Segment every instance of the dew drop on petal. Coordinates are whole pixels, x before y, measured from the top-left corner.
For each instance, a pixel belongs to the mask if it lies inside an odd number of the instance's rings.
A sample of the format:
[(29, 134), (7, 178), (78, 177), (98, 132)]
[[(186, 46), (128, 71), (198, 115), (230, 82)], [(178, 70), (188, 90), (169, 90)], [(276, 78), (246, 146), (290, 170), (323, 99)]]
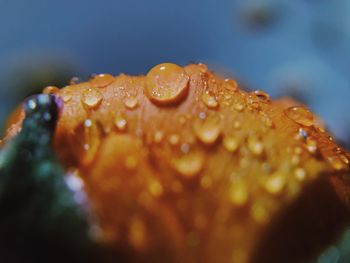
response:
[(90, 80), (92, 87), (97, 88), (103, 88), (109, 85), (114, 81), (114, 77), (112, 75), (108, 74), (99, 74), (95, 76)]
[(95, 89), (89, 88), (85, 90), (82, 95), (82, 100), (83, 104), (87, 106), (89, 108), (93, 109), (97, 108), (100, 104), (102, 100), (102, 96), (100, 92)]
[(185, 98), (188, 91), (188, 87), (189, 77), (183, 68), (175, 64), (169, 63), (164, 63), (156, 66), (151, 69), (148, 73), (146, 77), (146, 93), (150, 100), (156, 104), (165, 105), (171, 105), (179, 102)]
[(306, 126), (308, 127), (313, 125), (314, 123), (314, 115), (306, 108), (302, 106), (292, 106), (294, 107), (287, 108), (284, 112), (286, 116), (295, 122), (301, 125)]

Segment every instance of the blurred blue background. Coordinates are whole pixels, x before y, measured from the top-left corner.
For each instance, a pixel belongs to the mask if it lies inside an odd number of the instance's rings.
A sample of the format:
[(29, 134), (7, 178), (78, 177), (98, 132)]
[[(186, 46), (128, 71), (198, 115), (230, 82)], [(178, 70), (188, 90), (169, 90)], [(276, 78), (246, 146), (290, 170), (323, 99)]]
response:
[(323, 117), (336, 136), (345, 142), (349, 142), (350, 126), (350, 119), (347, 114), (349, 110), (350, 80), (349, 68), (350, 60), (350, 0), (178, 0), (174, 1), (158, 0), (130, 0), (126, 1), (114, 0), (55, 1), (39, 0), (0, 0), (0, 123), (4, 123), (5, 118), (13, 107), (27, 95), (40, 90), (47, 85), (63, 86), (69, 83), (69, 79), (75, 75), (85, 80), (92, 73), (121, 73), (136, 74), (145, 73), (155, 64), (167, 61), (183, 64), (194, 62), (203, 62), (222, 75), (235, 77), (243, 84), (252, 89), (262, 89), (267, 91), (274, 97), (290, 95), (307, 103), (311, 109)]

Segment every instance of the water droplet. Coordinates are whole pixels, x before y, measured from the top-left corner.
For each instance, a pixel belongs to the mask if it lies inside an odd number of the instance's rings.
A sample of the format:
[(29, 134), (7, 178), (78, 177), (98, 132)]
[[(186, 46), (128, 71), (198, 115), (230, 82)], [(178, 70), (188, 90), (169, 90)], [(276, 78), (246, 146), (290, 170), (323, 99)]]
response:
[(265, 189), (268, 193), (275, 194), (279, 194), (283, 190), (286, 183), (284, 174), (279, 172), (276, 172), (268, 177), (266, 180), (264, 185)]
[(156, 143), (159, 143), (163, 140), (164, 134), (162, 131), (156, 131), (154, 134), (153, 138)]
[(94, 76), (90, 81), (92, 87), (97, 88), (103, 88), (109, 85), (114, 81), (114, 77), (112, 75), (108, 74), (101, 74)]
[(187, 96), (188, 88), (189, 76), (186, 74), (184, 69), (175, 64), (169, 63), (163, 63), (165, 64), (160, 64), (152, 68), (148, 73), (146, 77), (146, 92), (151, 101), (155, 103), (163, 105), (167, 105), (180, 102), (182, 100)]
[(313, 125), (314, 123), (314, 117), (312, 113), (306, 108), (302, 106), (296, 106), (288, 108), (284, 111), (284, 112), (286, 116), (295, 122), (301, 125), (306, 126), (308, 127)]
[(241, 126), (241, 122), (237, 121), (234, 121), (233, 126), (235, 129), (239, 129)]
[(86, 119), (83, 124), (83, 147), (84, 151), (85, 151), (82, 159), (82, 163), (85, 165), (89, 165), (94, 159), (97, 154), (101, 141), (101, 130), (99, 125), (94, 121), (90, 119)]
[(261, 141), (255, 136), (250, 135), (248, 139), (248, 147), (252, 154), (259, 156), (263, 153), (264, 147)]
[(294, 154), (291, 158), (291, 164), (295, 166), (299, 164), (300, 162), (300, 156), (296, 154)]
[(224, 81), (225, 81), (226, 85), (225, 84), (226, 89), (231, 90), (235, 90), (233, 91), (237, 90), (238, 86), (237, 82), (234, 80), (226, 78)]
[(182, 153), (184, 154), (188, 154), (190, 151), (190, 145), (186, 143), (183, 143), (180, 148)]
[(89, 108), (93, 109), (97, 108), (100, 104), (102, 100), (102, 96), (100, 92), (95, 89), (89, 88), (83, 92), (82, 97), (82, 102)]
[(302, 168), (296, 168), (294, 171), (294, 175), (297, 180), (299, 181), (303, 181), (305, 179), (306, 175), (306, 171)]
[(205, 112), (200, 112), (198, 116), (199, 116), (199, 119), (203, 120), (207, 119), (205, 118), (207, 117)]
[(180, 136), (177, 134), (172, 134), (168, 137), (170, 138), (168, 139), (170, 144), (172, 145), (176, 145), (179, 144), (180, 140)]
[(48, 86), (44, 88), (43, 91), (44, 94), (54, 94), (58, 92), (59, 90), (59, 88), (55, 86)]
[(266, 92), (259, 90), (257, 90), (252, 93), (262, 101), (266, 101), (266, 102), (270, 101), (270, 97), (269, 94), (266, 93)]
[(245, 107), (244, 104), (243, 104), (239, 102), (235, 102), (234, 105), (234, 109), (240, 112), (244, 110)]
[(312, 139), (308, 137), (306, 140), (306, 147), (309, 152), (313, 154), (317, 152), (317, 141)]
[(129, 109), (135, 109), (137, 107), (138, 103), (138, 101), (136, 97), (132, 96), (128, 97), (124, 100), (124, 102), (125, 107), (127, 107)]
[(202, 169), (204, 164), (204, 160), (203, 155), (197, 152), (191, 152), (193, 153), (186, 154), (172, 160), (172, 164), (175, 170), (185, 177), (192, 177), (197, 175)]
[(208, 118), (204, 121), (202, 121), (198, 119), (197, 118), (194, 122), (193, 128), (196, 135), (198, 139), (202, 142), (206, 144), (212, 144), (216, 142), (220, 135), (221, 131), (221, 127), (217, 118)]
[(348, 165), (349, 161), (346, 156), (341, 154), (342, 155), (336, 155), (327, 157), (327, 160), (331, 165), (334, 169), (338, 170), (342, 170), (348, 168)]
[(269, 128), (271, 128), (275, 125), (274, 124), (272, 120), (268, 115), (264, 114), (262, 116), (262, 120), (265, 126)]
[(223, 145), (227, 151), (232, 152), (232, 153), (236, 151), (238, 149), (239, 145), (239, 141), (237, 137), (233, 136), (226, 136), (223, 140)]
[(114, 122), (114, 123), (116, 127), (119, 131), (125, 131), (125, 130), (127, 126), (127, 122), (125, 118), (121, 115), (116, 115)]
[(210, 94), (209, 92), (204, 92), (206, 93), (203, 93), (201, 98), (203, 103), (209, 108), (216, 108), (219, 104), (215, 97)]
[(148, 186), (148, 188), (150, 192), (153, 196), (158, 197), (161, 195), (162, 195), (163, 191), (163, 187), (162, 186), (158, 181), (155, 180), (151, 182)]
[(248, 200), (248, 189), (246, 183), (242, 180), (241, 179), (233, 182), (230, 188), (230, 199), (232, 203), (238, 206), (241, 206), (245, 204)]

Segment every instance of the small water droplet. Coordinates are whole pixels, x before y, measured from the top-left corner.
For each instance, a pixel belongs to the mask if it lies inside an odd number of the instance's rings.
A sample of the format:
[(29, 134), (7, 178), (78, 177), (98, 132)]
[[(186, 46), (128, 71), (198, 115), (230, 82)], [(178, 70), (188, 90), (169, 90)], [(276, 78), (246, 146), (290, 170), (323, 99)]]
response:
[(242, 180), (241, 179), (233, 182), (230, 188), (230, 199), (232, 203), (238, 206), (241, 206), (245, 204), (248, 200), (249, 195), (248, 193), (248, 189), (246, 183)]
[(291, 158), (291, 164), (295, 166), (299, 164), (300, 162), (300, 156), (296, 154), (294, 154)]
[(237, 90), (238, 86), (237, 82), (235, 80), (226, 78), (224, 81), (225, 81), (226, 85), (225, 84), (226, 89), (231, 90), (235, 90), (233, 91)]
[(94, 76), (90, 81), (92, 87), (97, 88), (102, 88), (106, 87), (111, 84), (114, 80), (114, 77), (112, 75), (108, 74), (101, 74)]
[(240, 112), (244, 110), (245, 107), (243, 103), (239, 102), (235, 102), (234, 105), (234, 109)]
[(193, 153), (186, 154), (172, 160), (172, 164), (175, 170), (185, 177), (192, 177), (197, 175), (202, 169), (204, 164), (204, 160), (203, 155), (197, 152), (191, 152)]
[(239, 129), (241, 126), (241, 122), (237, 121), (234, 121), (233, 126), (235, 129)]
[(295, 122), (301, 125), (306, 126), (308, 127), (313, 125), (314, 123), (314, 115), (306, 108), (302, 106), (295, 106), (293, 107), (287, 108), (284, 112), (286, 116)]
[(298, 134), (298, 138), (300, 138), (304, 140), (306, 140), (308, 137), (308, 133), (304, 130), (306, 129), (300, 128), (299, 129)]
[(124, 164), (125, 168), (131, 171), (136, 169), (138, 165), (139, 161), (138, 157), (134, 155), (130, 155), (126, 156)]
[(95, 89), (89, 88), (85, 90), (82, 95), (82, 100), (83, 104), (87, 106), (89, 108), (93, 109), (97, 108), (100, 104), (102, 100), (102, 96), (100, 92)]
[(189, 76), (186, 74), (184, 69), (175, 64), (169, 63), (164, 63), (156, 66), (151, 69), (148, 73), (146, 77), (146, 92), (149, 99), (155, 103), (163, 105), (167, 105), (180, 102), (182, 100), (187, 96), (188, 88)]
[(259, 156), (263, 153), (264, 149), (264, 147), (261, 141), (255, 136), (252, 135), (248, 137), (248, 147), (252, 154), (258, 156)]
[(318, 150), (317, 145), (317, 141), (312, 139), (308, 137), (306, 140), (306, 147), (309, 152), (313, 154), (315, 154), (317, 151)]
[(206, 144), (212, 144), (216, 142), (220, 135), (221, 131), (221, 127), (219, 122), (218, 119), (214, 118), (208, 118), (204, 121), (200, 121), (202, 120), (196, 119), (194, 122), (193, 128), (196, 135), (198, 139), (202, 142)]
[(207, 117), (205, 112), (200, 112), (198, 116), (199, 116), (199, 119), (203, 120), (207, 119), (205, 118)]
[(170, 138), (168, 139), (170, 144), (173, 145), (178, 145), (180, 141), (180, 136), (177, 134), (172, 134), (168, 137)]
[(159, 143), (163, 140), (164, 136), (164, 132), (162, 131), (157, 131), (154, 133), (153, 140), (154, 138), (154, 142)]
[(233, 152), (237, 151), (237, 150), (239, 146), (239, 141), (237, 137), (230, 135), (232, 136), (227, 136), (224, 138), (222, 143), (226, 150), (233, 153)]
[(85, 152), (82, 159), (82, 163), (85, 165), (89, 165), (94, 159), (97, 154), (101, 141), (101, 130), (99, 125), (94, 121), (90, 119), (86, 119), (83, 124), (83, 148)]
[(136, 97), (132, 96), (129, 96), (131, 97), (127, 97), (124, 101), (124, 104), (126, 108), (131, 109), (135, 109), (138, 105), (138, 101)]
[(44, 88), (43, 91), (44, 94), (54, 94), (58, 92), (59, 90), (59, 88), (55, 86), (48, 86)]
[(214, 108), (218, 107), (219, 104), (215, 97), (208, 92), (205, 92), (203, 93), (201, 98), (203, 103), (209, 108)]
[(276, 172), (268, 177), (266, 180), (264, 185), (265, 189), (268, 193), (275, 194), (279, 194), (283, 190), (286, 183), (284, 174), (279, 172)]
[(334, 169), (338, 170), (342, 170), (348, 168), (348, 165), (349, 161), (345, 155), (341, 154), (339, 155), (329, 156), (326, 158), (327, 160), (331, 165)]
[(252, 93), (262, 101), (264, 101), (269, 102), (270, 100), (270, 98), (269, 94), (266, 93), (266, 92), (259, 90), (257, 90)]
[(294, 174), (295, 178), (299, 181), (301, 181), (305, 180), (306, 176), (306, 171), (302, 168), (297, 168), (294, 170)]
[(114, 123), (116, 127), (119, 131), (125, 131), (125, 130), (127, 126), (127, 122), (125, 118), (121, 115), (117, 114), (115, 118)]
[(190, 145), (187, 143), (183, 143), (180, 148), (181, 148), (181, 152), (184, 154), (188, 154), (190, 151)]
[(200, 181), (201, 186), (205, 189), (207, 189), (211, 187), (212, 186), (212, 182), (211, 178), (207, 175), (205, 176), (203, 176)]
[(150, 192), (153, 196), (158, 197), (163, 194), (163, 188), (159, 181), (153, 180), (148, 186), (148, 188)]

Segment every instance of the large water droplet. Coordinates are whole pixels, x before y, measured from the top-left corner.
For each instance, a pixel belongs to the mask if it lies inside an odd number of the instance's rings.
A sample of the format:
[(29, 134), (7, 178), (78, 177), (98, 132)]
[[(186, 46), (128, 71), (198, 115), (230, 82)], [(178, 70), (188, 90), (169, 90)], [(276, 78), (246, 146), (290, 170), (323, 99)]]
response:
[(82, 95), (82, 100), (83, 104), (87, 106), (89, 108), (93, 109), (97, 108), (100, 104), (102, 100), (102, 96), (100, 92), (95, 89), (91, 88), (89, 88), (85, 90)]
[(269, 100), (270, 102), (270, 98), (269, 94), (266, 93), (266, 92), (259, 90), (257, 90), (252, 93), (262, 101), (268, 102)]
[(293, 107), (287, 108), (284, 112), (286, 116), (295, 122), (304, 126), (306, 126), (308, 127), (313, 125), (314, 123), (314, 115), (306, 108), (302, 106), (295, 106)]
[(175, 64), (169, 63), (163, 63), (165, 64), (160, 64), (152, 68), (148, 73), (146, 77), (146, 92), (149, 98), (155, 103), (163, 105), (167, 105), (177, 103), (183, 99), (187, 96), (188, 88), (189, 76), (186, 74), (184, 69)]
[(204, 164), (204, 160), (203, 155), (197, 152), (191, 152), (193, 153), (186, 154), (172, 160), (172, 164), (175, 170), (185, 177), (192, 177), (198, 174), (202, 169)]
[(108, 74), (101, 74), (94, 76), (90, 81), (92, 87), (97, 88), (103, 88), (109, 85), (114, 81), (114, 77), (112, 75)]

